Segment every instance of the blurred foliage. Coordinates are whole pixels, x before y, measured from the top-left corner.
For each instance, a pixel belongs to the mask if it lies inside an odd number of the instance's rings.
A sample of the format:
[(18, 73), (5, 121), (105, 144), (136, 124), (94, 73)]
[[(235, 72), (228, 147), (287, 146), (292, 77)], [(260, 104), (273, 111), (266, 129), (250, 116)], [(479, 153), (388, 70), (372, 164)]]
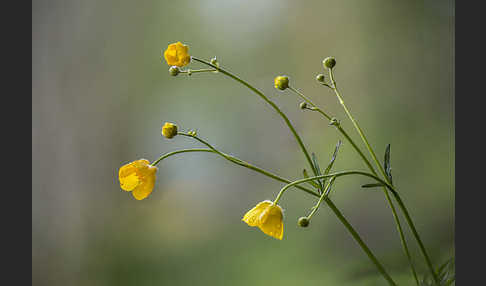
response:
[[(307, 165), (294, 140), (279, 117), (247, 89), (217, 74), (170, 77), (160, 54), (170, 42), (180, 41), (189, 44), (191, 54), (207, 59), (216, 55), (220, 64), (251, 82), (276, 101), (296, 126), (309, 149), (323, 165), (327, 163), (337, 141), (342, 138), (315, 113), (301, 111), (296, 96), (273, 89), (273, 78), (279, 74), (288, 74), (293, 85), (342, 122), (343, 127), (359, 142), (335, 97), (315, 81), (315, 76), (322, 71), (322, 60), (329, 55), (337, 58), (336, 78), (347, 104), (377, 151), (391, 143), (394, 185), (399, 189), (436, 266), (454, 255), (454, 127), (453, 51), (454, 14), (452, 1), (235, 1), (152, 1), (76, 1), (33, 1), (32, 98), (32, 154), (32, 269), (34, 285), (383, 285), (384, 281), (329, 209), (321, 208), (307, 229), (297, 227), (297, 218), (305, 215), (316, 202), (315, 198), (290, 190), (280, 202), (285, 209), (285, 232), (283, 242), (273, 239), (241, 222), (242, 215), (259, 201), (273, 198), (282, 185), (244, 168), (240, 168), (212, 154), (188, 154), (166, 160), (160, 165), (155, 190), (147, 200), (137, 201), (118, 187), (117, 168), (130, 161), (142, 158), (151, 160), (168, 151), (199, 146), (186, 138), (164, 139), (159, 132), (164, 121), (176, 122), (184, 130), (192, 129), (223, 151), (289, 178), (300, 178)], [(367, 178), (349, 178), (335, 183), (331, 197), (401, 286), (413, 283), (388, 206), (381, 192), (371, 192), (361, 188)], [(334, 164), (333, 171), (366, 167), (345, 141)], [(408, 229), (406, 233), (419, 274), (425, 275), (426, 268)]]

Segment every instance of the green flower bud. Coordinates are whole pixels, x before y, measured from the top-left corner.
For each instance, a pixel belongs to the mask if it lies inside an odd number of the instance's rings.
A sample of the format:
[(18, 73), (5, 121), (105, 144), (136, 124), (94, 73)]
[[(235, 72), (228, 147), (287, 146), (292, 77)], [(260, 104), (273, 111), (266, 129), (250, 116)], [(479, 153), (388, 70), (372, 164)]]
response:
[(336, 65), (336, 61), (334, 57), (327, 57), (327, 58), (323, 60), (323, 64), (325, 68), (331, 69)]
[(299, 106), (301, 110), (302, 109), (303, 110), (307, 108), (307, 103), (305, 102), (301, 102)]
[(277, 76), (274, 81), (275, 88), (282, 90), (284, 90), (289, 87), (289, 78), (286, 76)]
[(319, 74), (316, 76), (316, 80), (319, 82), (324, 82), (325, 80), (325, 76), (323, 74)]
[(180, 71), (179, 67), (175, 66), (171, 66), (169, 69), (169, 74), (172, 76), (177, 76), (180, 72)]
[(302, 227), (306, 227), (308, 226), (310, 221), (309, 220), (307, 217), (300, 217), (298, 220), (298, 225)]

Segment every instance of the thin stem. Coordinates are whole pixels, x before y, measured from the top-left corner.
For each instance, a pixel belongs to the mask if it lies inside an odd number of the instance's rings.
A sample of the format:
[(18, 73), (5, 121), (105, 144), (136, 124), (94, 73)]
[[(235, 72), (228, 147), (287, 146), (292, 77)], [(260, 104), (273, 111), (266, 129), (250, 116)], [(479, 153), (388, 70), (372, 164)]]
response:
[(375, 163), (378, 167), (381, 173), (388, 182), (388, 178), (382, 166), (378, 160), (375, 153), (372, 148), (359, 125), (350, 112), (346, 106), (337, 88), (335, 80), (334, 81), (333, 69), (329, 69), (330, 73), (330, 77), (332, 84), (332, 88), (334, 91), (341, 105), (344, 109), (349, 119), (350, 119), (361, 138), (365, 144), (373, 159)]
[(387, 187), (392, 193), (396, 194), (394, 187), (380, 178), (372, 174), (361, 171), (358, 171), (353, 170), (349, 171), (342, 171), (338, 172), (330, 173), (326, 175), (321, 175), (297, 180), (283, 187), (278, 194), (276, 200), (275, 198), (275, 203), (277, 203), (280, 199), (285, 191), (291, 187), (294, 186), (310, 181), (318, 180), (320, 179), (332, 177), (339, 177), (344, 176), (355, 175), (355, 174), (369, 177), (374, 179), (378, 182)]
[(160, 162), (165, 159), (169, 157), (180, 153), (195, 152), (211, 152), (213, 153), (214, 151), (210, 149), (201, 149), (195, 148), (193, 149), (184, 149), (171, 152), (164, 154), (151, 164), (153, 166), (155, 166)]
[(338, 218), (348, 230), (361, 247), (366, 254), (375, 265), (390, 285), (396, 285), (396, 284), (377, 259), (372, 252), (363, 241), (358, 234), (346, 219), (339, 211), (332, 201), (326, 196), (324, 199), (328, 205), (334, 212)]
[[(276, 175), (261, 168), (255, 166), (251, 164), (233, 156), (224, 153), (220, 151), (215, 148), (210, 144), (204, 140), (196, 136), (190, 135), (182, 132), (178, 132), (178, 135), (180, 135), (193, 138), (205, 145), (209, 147), (213, 152), (234, 163), (239, 165), (253, 170), (263, 174), (267, 176), (282, 182), (286, 182), (286, 180)], [(319, 197), (319, 194), (313, 191), (303, 188), (299, 188), (302, 190), (306, 192), (315, 196)]]
[(180, 73), (192, 73), (209, 72), (213, 72), (218, 70), (212, 69), (202, 69), (194, 70), (188, 69), (186, 70), (181, 70)]
[(315, 108), (315, 110), (322, 114), (324, 116), (329, 120), (330, 120), (333, 118), (330, 116), (321, 109), (316, 105), (308, 98), (302, 93), (300, 92), (296, 89), (291, 86), (289, 86), (289, 89), (295, 93), (299, 96), (305, 101), (311, 105), (311, 106)]
[(312, 217), (317, 211), (321, 204), (324, 199), (324, 198), (328, 197), (328, 194), (333, 183), (334, 183), (335, 177), (332, 177), (326, 187), (318, 202), (311, 212), (307, 217), (308, 221), (309, 219), (309, 222)]
[(223, 74), (233, 79), (242, 84), (251, 90), (259, 96), (273, 108), (284, 120), (290, 130), (297, 141), (309, 164), (315, 175), (317, 175), (317, 171), (315, 169), (310, 156), (302, 140), (296, 131), (292, 124), (288, 118), (280, 109), (275, 103), (268, 98), (260, 91), (254, 87), (250, 84), (239, 77), (229, 72), (218, 66), (213, 65), (207, 61), (193, 57), (191, 58), (198, 62), (202, 63), (211, 67), (217, 70)]
[[(329, 72), (332, 85), (331, 87), (335, 93), (340, 103), (357, 131), (383, 176), (388, 183), (391, 183), (382, 166), (378, 160), (375, 153), (357, 122), (351, 114), (344, 102), (337, 88), (336, 82), (334, 78), (333, 69), (329, 69)], [(384, 193), (392, 211), (399, 233), (402, 245), (409, 261), (417, 285), (419, 284), (415, 269), (414, 269), (408, 248), (399, 219), (394, 206), (386, 189), (383, 188)], [(438, 279), (428, 255), (418, 233), (415, 228), (411, 219), (406, 217), (407, 222), (413, 233), (415, 238), (420, 246), (422, 254), (423, 254), (429, 269), (436, 283), (438, 283)], [(352, 144), (366, 163), (372, 172), (376, 175), (378, 175), (370, 163), (355, 144)], [(407, 212), (402, 202), (403, 207), (399, 204), (403, 213)], [(348, 135), (346, 138), (352, 142)], [(394, 193), (395, 198), (399, 195)]]

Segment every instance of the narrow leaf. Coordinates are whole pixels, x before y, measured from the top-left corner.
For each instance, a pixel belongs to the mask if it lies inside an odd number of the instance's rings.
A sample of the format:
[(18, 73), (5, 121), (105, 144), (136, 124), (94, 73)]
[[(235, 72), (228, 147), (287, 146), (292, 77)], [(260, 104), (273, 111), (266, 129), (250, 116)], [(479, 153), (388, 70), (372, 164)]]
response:
[(383, 184), (379, 183), (370, 183), (372, 184), (367, 184), (360, 186), (363, 188), (369, 188), (380, 187), (384, 186)]
[[(306, 183), (308, 183), (314, 187), (318, 189), (319, 189), (319, 185), (313, 181), (309, 181)], [(306, 170), (307, 169), (303, 169), (303, 174), (304, 178), (309, 178), (309, 176)]]
[[(317, 159), (315, 153), (312, 153), (312, 159), (314, 166), (316, 172), (318, 176), (322, 175), (321, 170), (317, 161)], [(323, 186), (322, 181), (324, 180), (317, 180), (317, 182), (319, 186), (319, 193), (322, 194)]]
[(391, 184), (392, 184), (391, 166), (390, 161), (390, 144), (388, 144), (385, 151), (384, 162), (384, 169), (387, 176)]
[(330, 171), (332, 167), (337, 156), (337, 154), (342, 143), (340, 140), (339, 140), (336, 146), (330, 162), (325, 171), (324, 174), (325, 175), (329, 174)]

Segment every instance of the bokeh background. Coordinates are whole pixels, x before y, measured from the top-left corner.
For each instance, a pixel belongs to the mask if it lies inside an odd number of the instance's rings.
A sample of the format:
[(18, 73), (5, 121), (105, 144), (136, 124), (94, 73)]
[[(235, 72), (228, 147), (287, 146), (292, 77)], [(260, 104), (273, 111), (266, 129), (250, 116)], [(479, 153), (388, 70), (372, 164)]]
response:
[[(327, 56), (337, 57), (336, 77), (347, 104), (363, 128), (381, 159), (386, 145), (391, 144), (393, 177), (436, 266), (454, 255), (454, 7), (452, 1), (276, 1), (152, 1), (59, 1), (33, 0), (32, 125), (32, 257), (33, 285), (386, 285), (374, 267), (330, 210), (322, 206), (306, 230), (295, 224), (316, 202), (315, 198), (298, 191), (289, 191), (280, 202), (285, 209), (285, 236), (280, 242), (241, 222), (242, 215), (261, 200), (274, 198), (282, 184), (211, 154), (186, 154), (169, 158), (159, 165), (155, 190), (148, 199), (138, 201), (118, 187), (118, 167), (139, 157), (151, 160), (168, 151), (201, 146), (185, 136), (167, 140), (159, 134), (164, 121), (176, 122), (182, 130), (197, 129), (200, 136), (226, 152), (288, 178), (298, 179), (307, 162), (280, 117), (248, 89), (218, 74), (170, 77), (161, 53), (169, 43), (181, 41), (189, 45), (191, 54), (207, 60), (216, 55), (222, 65), (251, 82), (270, 97), (287, 113), (308, 146), (325, 166), (340, 135), (317, 114), (299, 110), (297, 96), (273, 89), (273, 78), (281, 73), (289, 76), (293, 85), (339, 119), (355, 140), (360, 141), (332, 93), (315, 82), (315, 75), (324, 72), (321, 62)], [(381, 191), (363, 190), (359, 186), (370, 181), (363, 177), (347, 177), (337, 182), (332, 198), (400, 285), (413, 284), (389, 208)], [(333, 170), (366, 169), (348, 142), (344, 142)], [(426, 274), (426, 267), (408, 228), (406, 233), (419, 273)]]

